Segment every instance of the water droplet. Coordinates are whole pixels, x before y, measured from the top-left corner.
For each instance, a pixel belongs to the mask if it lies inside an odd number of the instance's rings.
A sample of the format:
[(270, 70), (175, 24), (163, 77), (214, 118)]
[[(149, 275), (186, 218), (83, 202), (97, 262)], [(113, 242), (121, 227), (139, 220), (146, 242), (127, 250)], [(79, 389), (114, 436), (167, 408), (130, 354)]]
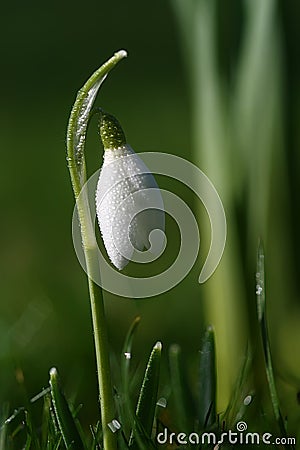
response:
[(250, 395), (246, 396), (243, 402), (245, 406), (248, 406), (252, 401), (252, 397), (253, 396)]
[(163, 397), (159, 399), (156, 404), (158, 404), (156, 405), (164, 408), (167, 406), (167, 402), (166, 398)]
[(263, 290), (261, 286), (260, 285), (256, 285), (256, 295), (261, 295), (261, 294)]
[(131, 353), (129, 352), (125, 352), (124, 355), (127, 360), (130, 360), (131, 358)]
[(108, 426), (113, 433), (114, 433), (120, 429), (121, 428), (121, 424), (120, 423), (117, 419), (113, 419), (109, 424), (108, 422)]

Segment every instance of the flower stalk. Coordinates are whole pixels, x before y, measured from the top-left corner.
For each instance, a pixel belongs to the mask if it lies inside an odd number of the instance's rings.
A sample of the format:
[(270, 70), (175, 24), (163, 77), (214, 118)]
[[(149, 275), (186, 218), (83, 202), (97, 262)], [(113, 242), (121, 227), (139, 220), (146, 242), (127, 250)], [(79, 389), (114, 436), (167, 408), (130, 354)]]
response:
[(97, 255), (97, 244), (90, 212), (87, 196), (79, 195), (86, 181), (86, 169), (84, 151), (88, 124), (94, 102), (99, 89), (108, 74), (123, 58), (127, 56), (126, 51), (121, 50), (116, 53), (93, 74), (79, 91), (70, 115), (67, 132), (67, 161), (76, 203), (82, 238), (82, 243), (85, 257), (88, 280), (90, 302), (94, 336), (100, 404), (102, 429), (103, 433), (103, 449), (108, 450), (113, 450), (117, 449), (116, 436), (107, 426), (114, 418), (115, 410), (112, 389), (107, 330), (102, 290), (93, 280), (92, 274), (96, 271), (100, 271)]

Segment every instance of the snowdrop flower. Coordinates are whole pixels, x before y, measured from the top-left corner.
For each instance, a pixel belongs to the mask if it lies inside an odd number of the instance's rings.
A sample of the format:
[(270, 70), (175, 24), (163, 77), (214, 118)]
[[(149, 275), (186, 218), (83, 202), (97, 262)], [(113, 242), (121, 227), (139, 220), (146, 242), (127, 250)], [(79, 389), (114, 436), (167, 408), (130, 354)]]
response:
[(101, 233), (107, 253), (114, 266), (120, 270), (124, 268), (133, 257), (134, 250), (142, 251), (148, 249), (157, 256), (162, 250), (164, 243), (164, 233), (155, 233), (155, 243), (151, 234), (151, 246), (149, 239), (151, 231), (158, 229), (164, 232), (165, 221), (162, 197), (157, 184), (150, 171), (140, 158), (126, 142), (125, 136), (119, 123), (113, 116), (101, 111), (100, 126), (100, 134), (104, 148), (104, 157), (96, 192), (96, 210)]

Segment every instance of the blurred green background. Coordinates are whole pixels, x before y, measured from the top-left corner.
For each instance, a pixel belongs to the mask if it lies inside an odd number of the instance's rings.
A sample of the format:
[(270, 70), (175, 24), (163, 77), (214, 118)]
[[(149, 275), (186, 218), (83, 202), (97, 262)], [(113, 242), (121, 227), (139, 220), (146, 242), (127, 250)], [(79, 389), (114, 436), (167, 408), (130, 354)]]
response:
[[(298, 346), (300, 340), (299, 263), (299, 157), (300, 83), (299, 32), (300, 6), (297, 2), (264, 1), (272, 9), (257, 27), (247, 34), (251, 26), (249, 1), (216, 2), (184, 0), (146, 3), (116, 0), (109, 2), (88, 0), (85, 4), (74, 1), (43, 3), (35, 1), (2, 4), (1, 30), (1, 156), (2, 160), (1, 207), (0, 402), (9, 402), (11, 408), (23, 404), (25, 395), (32, 397), (48, 383), (48, 370), (54, 365), (59, 368), (69, 394), (77, 392), (76, 402), (84, 402), (87, 423), (93, 421), (97, 413), (97, 398), (94, 354), (86, 277), (75, 256), (71, 236), (71, 219), (74, 203), (65, 156), (65, 133), (69, 114), (77, 91), (95, 69), (118, 49), (125, 48), (130, 56), (104, 82), (97, 103), (118, 117), (133, 148), (137, 151), (163, 151), (178, 155), (196, 163), (214, 182), (224, 202), (228, 221), (228, 240), (224, 258), (215, 276), (203, 287), (198, 285), (197, 276), (209, 244), (204, 238), (200, 259), (187, 278), (177, 287), (155, 299), (131, 300), (105, 295), (112, 353), (119, 354), (125, 333), (135, 315), (140, 314), (142, 318), (135, 349), (143, 362), (155, 340), (161, 339), (166, 349), (170, 343), (180, 342), (189, 360), (196, 355), (203, 329), (208, 322), (214, 322), (220, 346), (219, 372), (228, 392), (240, 367), (251, 325), (255, 288), (255, 256), (258, 237), (262, 235), (266, 247), (270, 334), (281, 397), (285, 399), (284, 410), (293, 410), (298, 418), (300, 414), (296, 397), (300, 384), (300, 358)], [(95, 124), (90, 128), (86, 159), (90, 175), (101, 165), (102, 151)], [(221, 107), (206, 108), (205, 80), (210, 80), (206, 90), (218, 88)], [(197, 3), (216, 5), (215, 10), (204, 6), (202, 12), (203, 26), (197, 25), (192, 9)], [(203, 73), (203, 67), (209, 66), (210, 31), (215, 38), (213, 72)], [(175, 184), (174, 189), (186, 197), (198, 215), (202, 215), (191, 194)], [(251, 45), (254, 36), (260, 36), (255, 48), (251, 59)], [(223, 409), (229, 394), (225, 393), (219, 408)], [(215, 323), (218, 314), (222, 323)], [(223, 337), (227, 344), (222, 348)]]

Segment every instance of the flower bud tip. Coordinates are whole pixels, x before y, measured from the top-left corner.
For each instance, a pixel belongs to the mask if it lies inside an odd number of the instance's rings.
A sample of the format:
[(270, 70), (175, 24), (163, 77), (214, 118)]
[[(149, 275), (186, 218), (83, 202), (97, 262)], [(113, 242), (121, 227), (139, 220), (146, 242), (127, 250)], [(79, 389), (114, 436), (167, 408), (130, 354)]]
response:
[(100, 132), (100, 136), (105, 150), (110, 149), (116, 149), (124, 147), (126, 144), (126, 138), (122, 128), (120, 124), (116, 118), (112, 115), (105, 112), (105, 111), (101, 110), (100, 121), (99, 126)]

